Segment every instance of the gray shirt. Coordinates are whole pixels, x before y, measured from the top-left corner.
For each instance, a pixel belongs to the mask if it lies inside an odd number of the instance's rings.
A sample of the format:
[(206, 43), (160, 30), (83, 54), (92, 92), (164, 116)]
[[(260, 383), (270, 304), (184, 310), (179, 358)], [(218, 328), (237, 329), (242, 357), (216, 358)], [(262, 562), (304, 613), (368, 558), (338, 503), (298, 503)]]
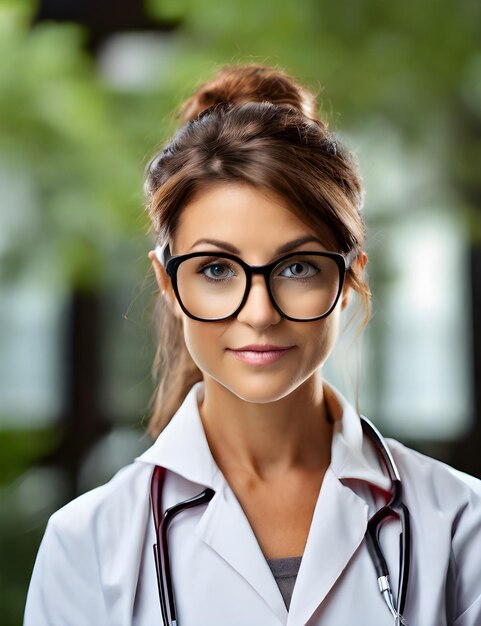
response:
[(267, 561), (275, 578), (280, 590), (286, 606), (288, 610), (289, 608), (292, 594), (297, 575), (301, 562), (302, 556), (295, 556), (297, 557), (277, 558), (267, 559)]

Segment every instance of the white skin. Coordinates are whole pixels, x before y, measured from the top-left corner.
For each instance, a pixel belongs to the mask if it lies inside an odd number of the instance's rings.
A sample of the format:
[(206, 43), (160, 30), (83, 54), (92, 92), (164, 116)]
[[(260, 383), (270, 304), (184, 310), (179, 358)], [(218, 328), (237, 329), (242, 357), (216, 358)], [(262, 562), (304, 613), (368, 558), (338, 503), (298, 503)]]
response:
[[(204, 322), (191, 319), (180, 308), (165, 270), (151, 250), (149, 254), (159, 287), (182, 322), (186, 345), (192, 358), (203, 374), (205, 392), (199, 411), (213, 456), (239, 500), (267, 558), (302, 554), (322, 480), (330, 461), (332, 427), (326, 419), (326, 400), (333, 419), (339, 418), (340, 408), (322, 384), (322, 367), (332, 350), (338, 334), (341, 313), (347, 306), (351, 289), (347, 280), (335, 309), (325, 319), (309, 322), (295, 322), (283, 318), (271, 304), (263, 276), (255, 274), (247, 301), (237, 316), (221, 322)], [(216, 183), (201, 191), (183, 208), (171, 250), (172, 254), (183, 254), (194, 251), (226, 251), (221, 247), (206, 243), (194, 244), (198, 239), (207, 238), (227, 242), (239, 249), (239, 256), (250, 265), (262, 265), (281, 257), (275, 253), (277, 248), (300, 237), (309, 235), (319, 239), (319, 235), (296, 216), (282, 197), (270, 191), (239, 183)], [(295, 346), (275, 362), (265, 365), (256, 365), (240, 362), (230, 351), (246, 344), (268, 344)], [(296, 246), (293, 250), (324, 251), (328, 249), (318, 240)], [(363, 269), (368, 257), (363, 252), (356, 261)]]

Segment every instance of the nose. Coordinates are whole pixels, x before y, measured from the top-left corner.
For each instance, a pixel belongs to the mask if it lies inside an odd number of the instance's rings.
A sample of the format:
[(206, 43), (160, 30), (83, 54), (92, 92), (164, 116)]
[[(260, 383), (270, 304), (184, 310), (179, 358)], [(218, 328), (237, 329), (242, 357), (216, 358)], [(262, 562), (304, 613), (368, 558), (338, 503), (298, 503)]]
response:
[(262, 329), (279, 322), (283, 318), (275, 308), (269, 296), (265, 278), (261, 275), (253, 275), (249, 293), (247, 299), (242, 308), (237, 315), (238, 321), (248, 324), (256, 328)]

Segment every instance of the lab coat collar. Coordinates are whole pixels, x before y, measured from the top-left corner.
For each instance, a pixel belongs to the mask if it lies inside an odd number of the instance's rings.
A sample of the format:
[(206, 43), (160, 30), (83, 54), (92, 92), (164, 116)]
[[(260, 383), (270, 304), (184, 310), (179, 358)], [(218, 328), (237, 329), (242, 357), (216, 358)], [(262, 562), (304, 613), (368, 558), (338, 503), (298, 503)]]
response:
[(199, 381), (192, 386), (178, 410), (150, 448), (135, 459), (138, 461), (156, 464), (178, 474), (192, 482), (217, 490), (222, 479), (221, 472), (213, 457), (208, 444), (197, 404), (203, 399), (204, 385), (203, 381)]
[(340, 481), (352, 479), (366, 482), (387, 492), (391, 492), (391, 481), (383, 465), (379, 451), (368, 436), (364, 436), (360, 418), (354, 408), (334, 386), (324, 381), (324, 389), (325, 399), (330, 407), (335, 406), (336, 400), (341, 409), (341, 418), (334, 421), (331, 449), (331, 461), (330, 468)]
[[(223, 478), (210, 450), (200, 416), (198, 402), (202, 401), (204, 390), (204, 381), (199, 381), (192, 386), (178, 410), (152, 446), (135, 460), (160, 465), (182, 476), (188, 480), (211, 488), (215, 490), (222, 484)], [(340, 481), (351, 479), (364, 481), (390, 492), (391, 484), (389, 477), (384, 469), (377, 450), (363, 433), (360, 419), (353, 407), (333, 385), (324, 381), (324, 393), (332, 414), (336, 413), (336, 404), (341, 407), (340, 416), (334, 421), (330, 469)]]

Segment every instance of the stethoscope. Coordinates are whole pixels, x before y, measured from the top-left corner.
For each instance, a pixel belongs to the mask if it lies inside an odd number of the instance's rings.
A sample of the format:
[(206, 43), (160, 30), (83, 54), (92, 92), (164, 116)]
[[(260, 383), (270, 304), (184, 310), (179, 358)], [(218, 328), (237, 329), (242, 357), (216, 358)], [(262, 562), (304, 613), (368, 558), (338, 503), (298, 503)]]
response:
[[(387, 443), (377, 428), (365, 417), (361, 415), (361, 422), (364, 433), (370, 438), (377, 447), (390, 478), (392, 487), (390, 501), (380, 509), (369, 519), (365, 536), (368, 549), (375, 568), (379, 589), (393, 617), (395, 626), (407, 626), (407, 622), (403, 616), (406, 603), (409, 575), (411, 544), (411, 536), (409, 512), (407, 507), (402, 501), (402, 485), (399, 472)], [(173, 518), (183, 511), (209, 502), (215, 494), (214, 490), (207, 488), (197, 495), (168, 508), (161, 516), (161, 498), (166, 469), (160, 466), (155, 466), (151, 482), (151, 502), (157, 543), (153, 546), (162, 616), (164, 626), (178, 626), (175, 599), (170, 564), (168, 541), (168, 529)], [(401, 524), (400, 547), (400, 563), (397, 602), (395, 604), (390, 584), (388, 567), (380, 546), (379, 535), (382, 524), (391, 516), (399, 517)]]

